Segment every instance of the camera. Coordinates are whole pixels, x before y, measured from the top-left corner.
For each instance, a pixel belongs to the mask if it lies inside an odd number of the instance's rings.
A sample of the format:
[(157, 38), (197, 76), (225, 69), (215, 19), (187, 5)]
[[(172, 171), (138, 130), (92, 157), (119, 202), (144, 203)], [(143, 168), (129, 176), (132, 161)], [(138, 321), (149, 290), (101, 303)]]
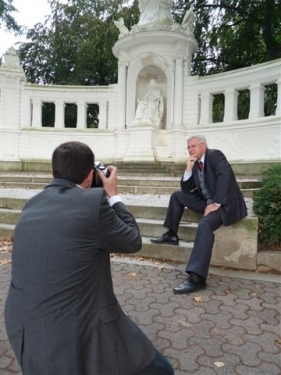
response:
[(102, 181), (99, 176), (98, 171), (98, 170), (102, 171), (102, 172), (106, 178), (110, 176), (110, 172), (104, 164), (100, 162), (95, 162), (93, 169), (94, 171), (94, 175), (92, 185), (91, 187), (103, 187), (103, 185)]

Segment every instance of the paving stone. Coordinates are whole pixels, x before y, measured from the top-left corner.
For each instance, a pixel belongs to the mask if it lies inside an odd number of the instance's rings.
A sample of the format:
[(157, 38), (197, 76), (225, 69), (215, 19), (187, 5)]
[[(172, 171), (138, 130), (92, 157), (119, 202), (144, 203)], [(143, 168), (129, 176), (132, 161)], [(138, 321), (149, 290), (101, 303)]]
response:
[[(112, 268), (114, 288), (117, 297), (124, 311), (135, 321), (154, 344), (171, 362), (175, 369), (175, 375), (281, 375), (281, 343), (280, 326), (281, 288), (279, 282), (258, 281), (254, 279), (255, 274), (249, 279), (240, 272), (236, 273), (237, 277), (229, 277), (227, 270), (223, 275), (209, 274), (207, 290), (187, 295), (174, 295), (172, 289), (186, 278), (182, 266), (168, 265), (164, 267), (162, 263), (148, 262), (132, 258), (112, 257)], [(11, 263), (0, 263), (0, 375), (22, 375), (9, 344), (4, 325), (3, 312), (5, 299), (9, 289)], [(10, 253), (0, 250), (0, 258), (1, 262), (9, 259)]]

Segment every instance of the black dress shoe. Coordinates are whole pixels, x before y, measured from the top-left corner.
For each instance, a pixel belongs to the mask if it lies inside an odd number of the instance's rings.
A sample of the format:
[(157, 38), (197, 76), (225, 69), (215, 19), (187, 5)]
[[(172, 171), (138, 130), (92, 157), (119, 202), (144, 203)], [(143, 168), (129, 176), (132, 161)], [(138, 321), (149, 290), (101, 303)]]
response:
[(163, 234), (162, 237), (161, 237), (157, 239), (151, 239), (150, 241), (157, 244), (161, 244), (178, 245), (179, 243), (179, 239), (177, 235), (173, 236), (170, 235), (169, 232), (167, 232)]
[(190, 293), (195, 291), (202, 290), (206, 288), (206, 280), (202, 277), (192, 274), (190, 274), (188, 278), (181, 284), (175, 287), (173, 290), (175, 294), (179, 294)]

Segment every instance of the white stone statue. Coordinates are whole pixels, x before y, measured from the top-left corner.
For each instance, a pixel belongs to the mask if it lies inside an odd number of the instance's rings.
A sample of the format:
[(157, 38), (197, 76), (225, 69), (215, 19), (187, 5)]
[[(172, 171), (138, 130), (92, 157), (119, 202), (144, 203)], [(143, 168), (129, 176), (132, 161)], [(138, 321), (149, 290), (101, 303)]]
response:
[(187, 11), (183, 19), (181, 26), (185, 30), (188, 35), (193, 35), (194, 29), (194, 22), (195, 24), (196, 17), (194, 13), (194, 9), (195, 9), (194, 5), (191, 5), (190, 9)]
[(125, 25), (124, 23), (124, 19), (122, 17), (120, 18), (116, 21), (114, 21), (115, 26), (117, 27), (120, 33), (119, 36), (120, 37), (124, 36), (129, 34), (129, 30), (128, 29)]
[(138, 0), (140, 13), (140, 19), (138, 25), (148, 25), (152, 24), (167, 25), (171, 25), (173, 22), (171, 11), (173, 0)]
[(138, 99), (138, 103), (135, 115), (134, 124), (139, 123), (147, 123), (159, 127), (162, 121), (164, 110), (164, 103), (163, 98), (161, 92), (158, 87), (156, 80), (150, 79), (149, 89), (142, 99)]

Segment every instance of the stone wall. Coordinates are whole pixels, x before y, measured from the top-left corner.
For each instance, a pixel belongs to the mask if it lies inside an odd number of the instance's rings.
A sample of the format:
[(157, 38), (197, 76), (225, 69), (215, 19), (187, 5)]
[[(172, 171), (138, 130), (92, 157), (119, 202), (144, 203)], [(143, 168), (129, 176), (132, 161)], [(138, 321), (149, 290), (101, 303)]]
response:
[[(0, 94), (1, 162), (8, 162), (27, 160), (49, 160), (53, 150), (59, 143), (70, 140), (79, 140), (88, 144), (94, 151), (98, 159), (107, 160), (142, 161), (151, 161), (155, 160), (177, 162), (184, 161), (186, 157), (185, 137), (189, 133), (204, 133), (207, 137), (210, 148), (220, 148), (231, 162), (264, 162), (281, 160), (281, 59), (274, 61), (226, 73), (205, 77), (191, 76), (184, 71), (182, 122), (179, 127), (171, 125), (167, 130), (153, 127), (139, 128), (130, 128), (120, 122), (120, 112), (118, 84), (105, 87), (38, 85), (28, 83), (15, 52), (10, 49), (4, 56), (0, 71)], [(273, 116), (264, 116), (265, 86), (276, 84), (277, 96), (276, 110)], [(237, 120), (237, 107), (238, 95), (241, 90), (249, 90), (250, 100), (249, 115), (247, 119)], [(99, 129), (86, 129), (86, 108), (89, 103), (99, 104)], [(218, 94), (223, 94), (225, 103), (223, 120), (214, 124), (212, 118), (212, 109), (213, 97)], [(55, 120), (54, 127), (42, 127), (42, 105), (47, 101), (55, 104)], [(77, 107), (77, 121), (76, 128), (64, 128), (64, 109), (66, 103), (75, 103)]]

